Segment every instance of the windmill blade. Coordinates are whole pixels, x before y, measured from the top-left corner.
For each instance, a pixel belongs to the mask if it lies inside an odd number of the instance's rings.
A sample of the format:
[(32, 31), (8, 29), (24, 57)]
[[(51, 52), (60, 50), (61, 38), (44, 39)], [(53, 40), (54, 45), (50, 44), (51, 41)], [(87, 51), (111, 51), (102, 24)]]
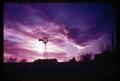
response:
[(41, 39), (38, 40), (41, 41), (45, 44), (48, 42), (48, 37), (44, 37)]
[(39, 41), (43, 41), (43, 39), (39, 39)]

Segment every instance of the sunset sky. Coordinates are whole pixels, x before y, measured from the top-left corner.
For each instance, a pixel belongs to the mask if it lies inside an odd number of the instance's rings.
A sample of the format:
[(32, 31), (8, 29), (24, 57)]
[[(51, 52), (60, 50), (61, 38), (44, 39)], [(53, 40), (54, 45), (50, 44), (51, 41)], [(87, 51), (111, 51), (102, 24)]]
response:
[[(6, 3), (4, 6), (4, 62), (7, 62), (10, 57), (14, 57), (17, 58), (17, 62), (24, 58), (27, 59), (28, 62), (32, 62), (37, 59), (57, 59), (58, 62), (65, 62), (71, 60), (74, 56), (77, 62), (78, 61), (80, 60), (79, 56), (81, 56), (87, 53), (94, 54), (92, 55), (98, 54), (102, 52), (101, 47), (100, 45), (104, 44), (104, 50), (108, 47), (110, 47), (111, 38), (112, 34), (115, 35), (115, 28), (116, 20), (115, 15), (116, 17), (115, 8), (110, 4), (106, 4), (78, 3)], [(46, 49), (47, 57), (44, 54), (45, 51), (44, 46), (45, 46), (43, 42), (42, 41), (38, 41), (39, 38), (43, 38), (44, 37), (48, 37), (47, 50)]]

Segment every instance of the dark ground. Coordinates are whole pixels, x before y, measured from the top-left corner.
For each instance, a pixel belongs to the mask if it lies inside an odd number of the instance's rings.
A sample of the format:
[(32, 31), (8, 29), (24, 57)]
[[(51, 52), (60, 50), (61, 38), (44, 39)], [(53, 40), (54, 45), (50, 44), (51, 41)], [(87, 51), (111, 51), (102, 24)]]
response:
[(39, 60), (33, 63), (4, 63), (4, 80), (7, 81), (91, 81), (102, 81), (111, 80), (116, 81), (118, 73), (117, 75), (117, 56), (114, 54), (101, 54), (103, 55), (98, 55), (94, 58), (96, 59), (92, 61), (87, 60), (83, 62), (80, 62), (78, 63), (73, 60), (69, 61), (71, 62), (63, 63), (57, 63), (56, 60), (49, 60), (41, 61)]

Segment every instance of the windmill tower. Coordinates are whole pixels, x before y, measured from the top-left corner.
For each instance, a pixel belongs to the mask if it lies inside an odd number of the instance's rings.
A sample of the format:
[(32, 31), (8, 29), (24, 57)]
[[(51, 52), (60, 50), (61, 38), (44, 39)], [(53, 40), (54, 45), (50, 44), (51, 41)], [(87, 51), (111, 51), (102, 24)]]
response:
[(44, 54), (46, 58), (47, 60), (48, 58), (47, 49), (47, 45), (46, 45), (48, 41), (48, 37), (44, 37), (41, 39), (38, 40), (43, 42), (45, 46), (44, 48), (45, 52), (44, 50)]

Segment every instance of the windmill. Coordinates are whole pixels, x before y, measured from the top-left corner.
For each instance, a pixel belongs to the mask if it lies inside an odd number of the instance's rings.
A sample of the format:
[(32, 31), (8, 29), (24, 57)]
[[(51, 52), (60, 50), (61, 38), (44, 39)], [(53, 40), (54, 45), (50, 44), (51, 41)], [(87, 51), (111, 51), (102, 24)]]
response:
[(46, 47), (48, 47), (46, 45), (48, 41), (48, 37), (44, 37), (41, 39), (38, 40), (41, 41), (44, 43), (45, 47), (44, 46), (45, 52), (44, 50), (44, 54), (48, 59), (47, 51), (46, 53), (47, 49)]

